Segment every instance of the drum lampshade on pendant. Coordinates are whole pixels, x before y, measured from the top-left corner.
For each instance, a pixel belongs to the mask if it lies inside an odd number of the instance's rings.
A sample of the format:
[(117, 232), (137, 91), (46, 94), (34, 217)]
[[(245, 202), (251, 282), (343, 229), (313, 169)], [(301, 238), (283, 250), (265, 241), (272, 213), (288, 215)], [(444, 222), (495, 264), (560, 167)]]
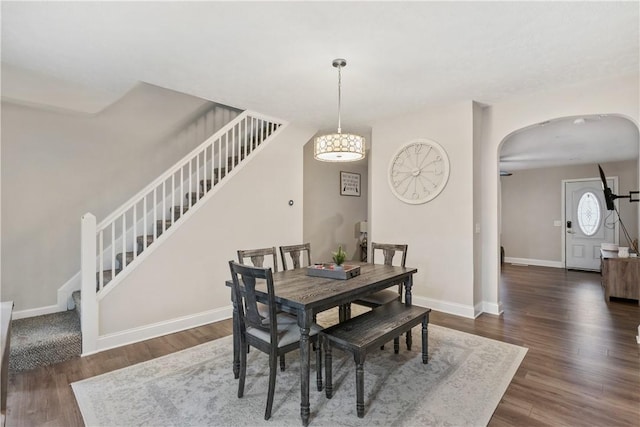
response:
[(314, 142), (314, 158), (321, 161), (334, 162), (347, 162), (360, 160), (365, 157), (365, 138), (359, 135), (346, 133), (341, 133), (341, 71), (342, 67), (346, 66), (346, 60), (342, 59), (335, 59), (332, 65), (338, 69), (338, 126), (337, 133), (323, 135), (316, 138)]

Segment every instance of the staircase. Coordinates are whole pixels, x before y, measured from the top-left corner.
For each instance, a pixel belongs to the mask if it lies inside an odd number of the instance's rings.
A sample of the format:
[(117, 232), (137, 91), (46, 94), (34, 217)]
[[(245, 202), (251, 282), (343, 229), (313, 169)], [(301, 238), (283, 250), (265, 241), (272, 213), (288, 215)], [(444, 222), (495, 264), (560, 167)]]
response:
[(283, 128), (284, 122), (256, 113), (245, 111), (209, 138), (97, 225), (95, 217), (89, 213), (84, 215), (81, 222), (81, 277), (82, 305), (81, 318), (83, 342), (82, 353), (89, 354), (101, 350), (98, 317), (100, 306), (107, 293), (124, 282), (129, 273), (142, 263), (198, 209), (207, 201), (241, 168), (251, 155), (257, 152)]
[[(71, 295), (76, 308), (67, 311), (13, 321), (10, 369), (16, 372), (56, 363), (96, 350), (97, 328), (97, 300), (101, 292), (117, 285), (126, 274), (137, 265), (180, 225), (183, 221), (217, 190), (217, 185), (229, 178), (242, 162), (281, 127), (283, 123), (252, 113), (244, 112), (215, 134), (99, 224), (87, 227), (84, 215), (82, 229), (83, 236), (82, 287)], [(87, 295), (88, 289), (92, 290), (82, 307), (81, 290)], [(85, 283), (87, 277), (92, 277), (93, 286)]]

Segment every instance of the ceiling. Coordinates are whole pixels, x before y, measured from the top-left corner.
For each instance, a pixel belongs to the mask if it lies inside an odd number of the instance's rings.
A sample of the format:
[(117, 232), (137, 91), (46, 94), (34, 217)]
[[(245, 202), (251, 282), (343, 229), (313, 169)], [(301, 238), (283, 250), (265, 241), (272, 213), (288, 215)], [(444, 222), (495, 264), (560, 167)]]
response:
[(586, 164), (614, 162), (638, 158), (639, 146), (639, 138), (638, 127), (628, 119), (613, 115), (588, 115), (582, 116), (558, 118), (529, 126), (508, 136), (502, 145), (500, 159), (500, 170), (506, 172), (513, 172), (518, 170)]
[[(326, 131), (334, 131), (337, 126), (337, 72), (331, 65), (333, 58), (346, 58), (348, 64), (342, 73), (342, 128), (349, 132), (368, 132), (377, 120), (425, 108), (472, 100), (488, 105), (513, 97), (583, 82), (639, 73), (640, 4), (631, 2), (181, 2), (1, 2), (1, 6), (2, 32), (2, 95), (5, 99), (94, 114), (117, 100), (141, 81), (240, 108), (253, 110)], [(531, 128), (523, 139), (521, 152), (510, 143), (508, 154), (513, 165), (518, 155), (543, 147), (541, 142), (560, 138), (578, 146), (585, 153), (591, 153), (592, 133), (582, 131), (572, 120)], [(638, 155), (638, 136), (624, 128), (619, 133)], [(617, 131), (618, 121), (599, 120), (595, 125), (604, 133)], [(553, 155), (564, 155), (567, 149)]]

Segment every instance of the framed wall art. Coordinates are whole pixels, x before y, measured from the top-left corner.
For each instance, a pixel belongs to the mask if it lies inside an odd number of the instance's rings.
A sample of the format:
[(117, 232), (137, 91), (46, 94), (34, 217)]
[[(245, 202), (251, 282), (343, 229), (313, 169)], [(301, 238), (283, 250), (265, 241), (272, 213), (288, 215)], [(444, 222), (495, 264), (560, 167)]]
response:
[(361, 175), (358, 173), (354, 173), (342, 171), (340, 173), (340, 196), (354, 196), (361, 197)]

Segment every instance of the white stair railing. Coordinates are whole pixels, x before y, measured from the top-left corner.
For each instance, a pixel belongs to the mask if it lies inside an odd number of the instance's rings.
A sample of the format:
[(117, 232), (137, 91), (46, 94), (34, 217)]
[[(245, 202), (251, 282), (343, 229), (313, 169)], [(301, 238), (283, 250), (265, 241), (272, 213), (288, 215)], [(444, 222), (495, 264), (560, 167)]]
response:
[(98, 300), (107, 283), (112, 289), (124, 278), (149, 245), (159, 243), (167, 229), (182, 220), (185, 213), (192, 208), (228, 176), (237, 166), (270, 137), (275, 135), (285, 123), (280, 120), (246, 111), (226, 125), (97, 225), (95, 216), (89, 213), (83, 215), (81, 222), (81, 277), (82, 305), (81, 318), (83, 334), (83, 355), (95, 351), (98, 334)]

